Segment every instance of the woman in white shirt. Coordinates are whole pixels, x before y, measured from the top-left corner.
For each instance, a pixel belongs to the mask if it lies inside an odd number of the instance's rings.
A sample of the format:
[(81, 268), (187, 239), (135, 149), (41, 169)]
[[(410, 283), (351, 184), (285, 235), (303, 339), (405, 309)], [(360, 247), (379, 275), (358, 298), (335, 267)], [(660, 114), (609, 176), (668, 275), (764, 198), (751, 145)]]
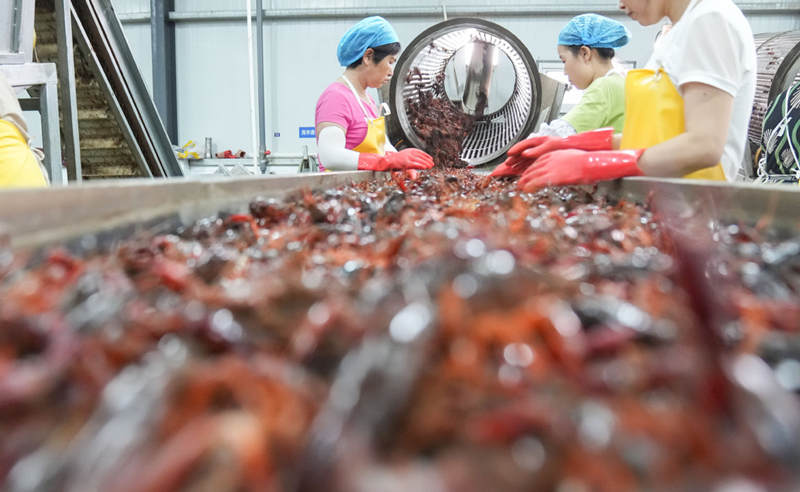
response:
[(742, 161), (749, 118), (755, 91), (756, 57), (753, 35), (747, 20), (732, 0), (619, 0), (619, 6), (630, 17), (645, 26), (656, 24), (666, 16), (674, 26), (657, 44), (645, 70), (630, 71), (626, 84), (626, 121), (622, 136), (611, 139), (588, 132), (561, 139), (541, 137), (532, 142), (523, 141), (508, 154), (517, 159), (514, 165), (526, 167), (519, 186), (525, 191), (548, 185), (596, 182), (626, 176), (641, 175), (735, 180)]

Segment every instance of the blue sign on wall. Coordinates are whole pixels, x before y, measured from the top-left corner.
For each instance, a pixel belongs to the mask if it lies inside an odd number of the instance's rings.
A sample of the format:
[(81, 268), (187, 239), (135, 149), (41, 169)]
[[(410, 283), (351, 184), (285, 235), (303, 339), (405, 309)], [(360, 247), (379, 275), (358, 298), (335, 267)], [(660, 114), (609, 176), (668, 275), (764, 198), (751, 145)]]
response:
[(299, 138), (315, 138), (315, 127), (299, 127)]

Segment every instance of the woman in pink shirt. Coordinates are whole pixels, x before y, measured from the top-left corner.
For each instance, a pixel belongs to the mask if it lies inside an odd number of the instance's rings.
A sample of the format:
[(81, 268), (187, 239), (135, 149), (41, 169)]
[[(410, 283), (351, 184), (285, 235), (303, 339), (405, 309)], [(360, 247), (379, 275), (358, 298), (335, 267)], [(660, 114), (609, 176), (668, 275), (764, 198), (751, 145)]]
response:
[(383, 171), (409, 169), (417, 170), (428, 169), (433, 166), (433, 158), (419, 149), (406, 149), (398, 153), (386, 139), (384, 108), (388, 114), (388, 106), (384, 104), (380, 110), (366, 92), (367, 87), (378, 88), (390, 80), (400, 46), (396, 32), (386, 20), (378, 15), (364, 19), (347, 31), (340, 42), (337, 51), (338, 60), (346, 69), (342, 76), (324, 90), (317, 103), (315, 119), (319, 158), (325, 170), (364, 170)]

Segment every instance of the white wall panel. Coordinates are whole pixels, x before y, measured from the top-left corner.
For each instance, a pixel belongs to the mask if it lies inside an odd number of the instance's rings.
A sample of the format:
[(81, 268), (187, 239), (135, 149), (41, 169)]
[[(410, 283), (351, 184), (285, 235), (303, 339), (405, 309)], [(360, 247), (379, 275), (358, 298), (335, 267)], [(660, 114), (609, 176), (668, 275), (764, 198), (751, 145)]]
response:
[[(247, 33), (242, 23), (232, 22), (179, 24), (176, 28), (177, 90), (177, 107), (179, 127), (179, 139), (181, 144), (190, 139), (201, 145), (204, 137), (212, 137), (220, 150), (230, 148), (235, 151), (240, 148), (250, 151), (250, 119), (249, 86), (247, 56)], [(266, 73), (269, 73), (270, 66), (267, 58)]]
[[(219, 149), (250, 149), (249, 90), (245, 22), (239, 21), (199, 21), (178, 23), (176, 30), (178, 74), (178, 107), (179, 137), (182, 142), (191, 139), (200, 142), (207, 136), (213, 137)], [(305, 143), (314, 149), (314, 139), (299, 139), (298, 126), (313, 126), (316, 98), (342, 71), (336, 59), (336, 47), (341, 36), (358, 18), (294, 18), (268, 21), (265, 25), (265, 91), (268, 148), (276, 152), (299, 152)], [(575, 5), (575, 12), (562, 15), (522, 16), (505, 15), (485, 18), (501, 25), (519, 37), (537, 60), (557, 60), (555, 41), (559, 31), (572, 15), (592, 10), (613, 8), (617, 4), (608, 0), (569, 1), (569, 5)], [(265, 9), (299, 9), (363, 8), (372, 11), (382, 6), (389, 12), (394, 8), (429, 7), (442, 4), (428, 0), (404, 0), (402, 5), (390, 0), (264, 0)], [(633, 42), (617, 51), (620, 59), (635, 61), (641, 66), (649, 55), (658, 26), (643, 27), (619, 14), (617, 18), (633, 32)], [(147, 83), (151, 85), (151, 74), (149, 26), (145, 23), (127, 23), (124, 30)], [(800, 29), (800, 0), (797, 0), (799, 10), (797, 15), (759, 13), (747, 16), (755, 33)], [(241, 11), (244, 16), (245, 0), (176, 0), (176, 12)], [(404, 48), (421, 31), (441, 20), (438, 15), (429, 17), (387, 16), (396, 28)], [(119, 12), (134, 13), (149, 11), (149, 0), (113, 0)], [(457, 6), (497, 6), (520, 5), (521, 0), (458, 0)], [(550, 0), (534, 0), (523, 5), (559, 5)], [(772, 6), (773, 2), (761, 0), (746, 3)]]
[(150, 0), (111, 0), (115, 11), (119, 14), (150, 12)]
[[(175, 11), (207, 11), (230, 10), (240, 10), (244, 12), (246, 4), (246, 0), (175, 0)], [(270, 0), (263, 0), (263, 4), (266, 8), (270, 8)], [(255, 7), (256, 0), (252, 0), (253, 8)]]
[(752, 29), (754, 33), (777, 32), (800, 29), (800, 1), (798, 1), (798, 14), (793, 16), (789, 15), (753, 15), (748, 17)]
[(292, 152), (297, 151), (306, 145), (315, 150), (315, 139), (299, 139), (298, 130), (299, 126), (314, 126), (314, 118), (316, 101), (321, 92), (342, 73), (336, 57), (336, 47), (339, 39), (353, 22), (341, 19), (299, 23), (276, 23), (274, 28), (276, 36), (272, 54), (277, 70), (277, 75), (272, 94), (273, 107), (267, 111), (277, 115), (275, 130), (281, 132), (281, 138), (271, 138), (272, 148), (282, 152)]

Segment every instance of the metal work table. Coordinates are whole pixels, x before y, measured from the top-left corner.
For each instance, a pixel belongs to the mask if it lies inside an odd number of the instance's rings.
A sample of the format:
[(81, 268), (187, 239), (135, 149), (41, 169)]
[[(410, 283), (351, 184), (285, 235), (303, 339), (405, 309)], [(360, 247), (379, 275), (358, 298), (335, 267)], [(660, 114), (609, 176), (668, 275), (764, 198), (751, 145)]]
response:
[[(316, 155), (310, 154), (306, 146), (303, 153), (271, 153), (261, 162), (262, 166), (259, 170), (259, 174), (272, 175), (294, 175), (302, 173), (318, 172), (319, 168)], [(252, 157), (238, 159), (220, 159), (216, 158), (204, 159), (184, 159), (178, 161), (185, 176), (216, 176), (236, 175), (237, 164), (249, 172), (254, 170)]]

